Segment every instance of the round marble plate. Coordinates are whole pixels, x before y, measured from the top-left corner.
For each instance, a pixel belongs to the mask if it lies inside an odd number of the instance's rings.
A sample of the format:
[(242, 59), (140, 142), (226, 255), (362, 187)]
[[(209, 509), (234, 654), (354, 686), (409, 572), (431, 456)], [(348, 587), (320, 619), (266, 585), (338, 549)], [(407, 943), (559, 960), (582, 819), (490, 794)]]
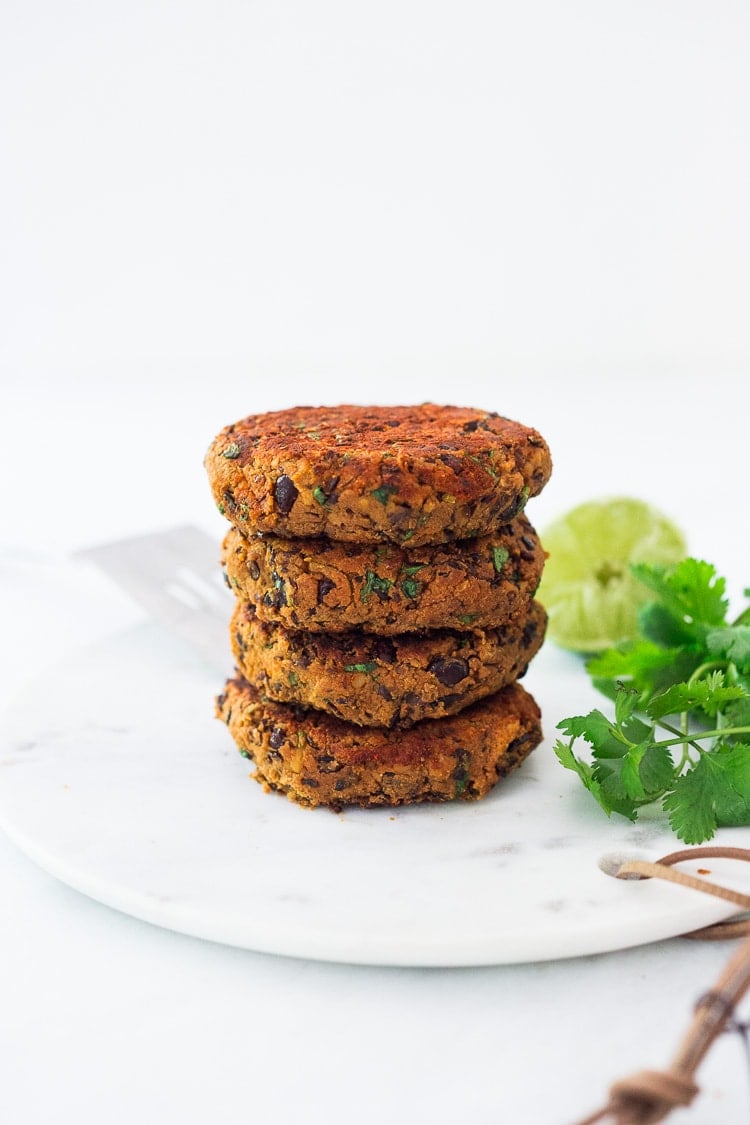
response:
[[(15, 843), (48, 871), (91, 897), (150, 922), (186, 933), (255, 950), (337, 961), (410, 966), (493, 964), (568, 957), (635, 945), (674, 935), (727, 916), (732, 909), (714, 899), (664, 883), (617, 881), (600, 870), (600, 860), (614, 854), (655, 858), (677, 845), (659, 816), (633, 825), (619, 817), (608, 820), (554, 758), (550, 745), (558, 717), (595, 705), (596, 698), (577, 660), (546, 646), (525, 680), (541, 704), (548, 738), (523, 767), (482, 802), (383, 810), (307, 811), (247, 780), (249, 763), (238, 755), (224, 727), (212, 717), (212, 697), (221, 686), (213, 672), (155, 626), (141, 625), (69, 658), (56, 672), (33, 684), (4, 717), (5, 738), (0, 765), (0, 824)], [(750, 876), (712, 860), (712, 874), (747, 892)], [(750, 846), (750, 829), (723, 830), (723, 843)]]

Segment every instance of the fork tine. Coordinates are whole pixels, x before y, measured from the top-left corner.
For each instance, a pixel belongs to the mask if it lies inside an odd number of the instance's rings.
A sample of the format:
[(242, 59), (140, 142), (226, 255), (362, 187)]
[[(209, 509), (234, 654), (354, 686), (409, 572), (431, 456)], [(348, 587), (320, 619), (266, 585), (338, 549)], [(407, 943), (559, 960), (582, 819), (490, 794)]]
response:
[(214, 664), (227, 670), (227, 630), (231, 607), (231, 595), (222, 596), (218, 566), (218, 548), (216, 542), (198, 528), (186, 525), (162, 531), (105, 544), (77, 552), (74, 557), (94, 564), (128, 593), (159, 623), (188, 642)]

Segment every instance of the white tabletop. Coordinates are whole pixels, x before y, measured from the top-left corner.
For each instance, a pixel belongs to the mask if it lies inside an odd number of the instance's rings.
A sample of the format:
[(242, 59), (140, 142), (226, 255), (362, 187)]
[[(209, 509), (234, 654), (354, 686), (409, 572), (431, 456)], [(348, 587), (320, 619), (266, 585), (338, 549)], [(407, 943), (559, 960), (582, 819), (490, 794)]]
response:
[[(533, 4), (208, 4), (100, 6), (91, 0), (74, 8), (43, 2), (6, 9), (0, 74), (15, 116), (7, 132), (13, 170), (0, 183), (9, 230), (2, 268), (3, 309), (0, 507), (1, 703), (79, 648), (143, 618), (123, 594), (87, 571), (68, 600), (44, 579), (51, 565), (83, 546), (189, 521), (221, 536), (200, 460), (215, 431), (244, 414), (304, 402), (441, 400), (487, 407), (534, 425), (548, 437), (555, 463), (554, 479), (528, 512), (537, 527), (586, 497), (638, 494), (658, 505), (686, 529), (691, 550), (726, 570), (734, 599), (749, 582), (747, 488), (748, 280), (747, 9), (667, 0), (655, 5)], [(669, 1061), (697, 998), (716, 978), (732, 946), (674, 941), (560, 962), (468, 969), (384, 969), (300, 961), (234, 949), (169, 932), (104, 907), (47, 876), (0, 834), (0, 1119), (10, 1125), (235, 1122), (408, 1122), (561, 1125), (596, 1107), (614, 1078)], [(749, 1117), (748, 1075), (738, 1038), (725, 1036), (698, 1075), (704, 1094), (676, 1123), (738, 1125)], [(19, 560), (36, 584), (16, 582)]]
[[(53, 1112), (70, 1122), (241, 1120), (344, 1122), (353, 1110), (365, 1122), (428, 1116), (433, 1120), (569, 1122), (601, 1098), (609, 1080), (643, 1066), (666, 1062), (688, 1019), (692, 1003), (713, 981), (731, 950), (727, 943), (699, 945), (677, 939), (629, 951), (544, 964), (456, 970), (381, 969), (298, 961), (247, 952), (173, 934), (108, 909), (54, 881), (2, 838), (0, 845), (3, 1019), (0, 1023), (5, 1074), (0, 1102), (12, 1122), (41, 1125)], [(106, 401), (89, 413), (70, 406), (88, 397), (83, 382), (14, 384), (2, 421), (2, 444), (14, 477), (3, 476), (6, 540), (3, 546), (3, 699), (84, 645), (140, 620), (142, 614), (120, 592), (85, 569), (62, 605), (48, 563), (96, 540), (192, 519), (220, 537), (222, 521), (215, 516), (199, 462), (218, 421), (236, 416), (238, 406), (262, 408), (306, 396), (302, 379), (283, 393), (250, 391), (231, 378), (178, 394), (171, 380), (108, 388)], [(542, 379), (533, 386), (499, 389), (476, 381), (460, 396), (533, 422), (547, 435), (556, 457), (554, 481), (528, 512), (537, 525), (586, 496), (625, 491), (659, 502), (688, 529), (691, 548), (724, 566), (738, 594), (745, 532), (736, 485), (744, 423), (739, 410), (726, 409), (725, 441), (702, 444), (703, 462), (723, 458), (730, 480), (725, 488), (712, 473), (695, 473), (694, 434), (719, 422), (703, 411), (705, 381), (650, 382), (647, 413), (640, 392), (616, 408), (620, 423), (610, 428), (616, 387), (606, 381), (565, 385)], [(688, 1119), (705, 1123), (745, 1121), (749, 1101), (739, 1040), (726, 1038), (715, 1049), (700, 1075), (706, 1091)], [(712, 394), (730, 404), (738, 383), (711, 381)], [(335, 401), (346, 389), (332, 380), (316, 397)], [(448, 399), (450, 386), (436, 379), (434, 398)], [(21, 558), (28, 560), (23, 586), (16, 579)], [(617, 443), (630, 447), (627, 456), (611, 456)], [(33, 495), (44, 497), (35, 517), (30, 511)], [(410, 394), (421, 399), (428, 389), (423, 383)], [(548, 732), (560, 716), (545, 715)], [(681, 407), (669, 405), (679, 389)], [(38, 577), (31, 600), (28, 580)]]

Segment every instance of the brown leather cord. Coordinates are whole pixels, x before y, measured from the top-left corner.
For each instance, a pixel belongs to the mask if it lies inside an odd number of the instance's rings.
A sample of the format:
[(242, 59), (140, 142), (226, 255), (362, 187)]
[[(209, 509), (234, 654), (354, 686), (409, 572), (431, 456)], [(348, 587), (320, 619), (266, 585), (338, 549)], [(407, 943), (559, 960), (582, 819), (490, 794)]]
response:
[[(692, 1022), (669, 1067), (663, 1071), (646, 1070), (611, 1085), (608, 1103), (594, 1114), (580, 1121), (577, 1125), (592, 1125), (607, 1118), (619, 1125), (652, 1125), (663, 1120), (673, 1109), (690, 1104), (699, 1090), (693, 1075), (715, 1039), (725, 1030), (742, 1028), (733, 1020), (736, 1006), (750, 986), (750, 936), (738, 947), (713, 988), (698, 1000)], [(746, 909), (750, 909), (750, 895), (746, 895), (673, 869), (672, 865), (685, 860), (728, 858), (750, 861), (750, 849), (711, 847), (687, 849), (667, 855), (656, 863), (637, 860), (624, 862), (616, 873), (618, 878), (642, 878), (657, 877), (708, 893)], [(740, 936), (750, 933), (750, 920), (722, 922), (690, 933), (686, 937), (714, 939), (718, 937)]]
[[(721, 858), (735, 859), (750, 862), (750, 849), (713, 846), (685, 849), (668, 854), (654, 863), (638, 860), (625, 861), (616, 873), (616, 878), (643, 878), (656, 877), (704, 892), (740, 906), (744, 910), (750, 910), (750, 895), (742, 894), (716, 884), (706, 879), (697, 877), (672, 869), (673, 865), (686, 860)], [(682, 935), (694, 940), (716, 940), (750, 935), (750, 919), (732, 918)]]

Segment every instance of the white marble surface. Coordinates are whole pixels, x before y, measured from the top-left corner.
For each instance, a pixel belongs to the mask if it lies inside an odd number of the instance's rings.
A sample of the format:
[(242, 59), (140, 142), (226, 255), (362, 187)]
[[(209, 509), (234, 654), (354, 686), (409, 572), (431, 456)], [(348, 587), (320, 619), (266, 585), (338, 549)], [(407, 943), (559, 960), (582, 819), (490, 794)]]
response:
[[(1, 757), (0, 828), (43, 868), (98, 900), (152, 922), (190, 934), (261, 951), (355, 963), (412, 966), (477, 965), (555, 959), (622, 948), (682, 933), (731, 914), (731, 905), (658, 882), (622, 882), (602, 873), (601, 862), (612, 856), (655, 859), (675, 848), (664, 815), (654, 812), (634, 826), (621, 817), (609, 822), (552, 755), (553, 730), (530, 759), (483, 802), (384, 810), (308, 811), (247, 781), (247, 767), (224, 728), (212, 716), (212, 697), (222, 685), (214, 670), (151, 624), (118, 633), (70, 658), (32, 683), (3, 718), (7, 741)], [(547, 646), (526, 679), (546, 716), (561, 715), (571, 694), (579, 694), (580, 661)], [(736, 862), (711, 863), (712, 877), (750, 892), (750, 872)], [(722, 831), (724, 844), (750, 847), (750, 828)], [(46, 579), (65, 598), (64, 568)]]

